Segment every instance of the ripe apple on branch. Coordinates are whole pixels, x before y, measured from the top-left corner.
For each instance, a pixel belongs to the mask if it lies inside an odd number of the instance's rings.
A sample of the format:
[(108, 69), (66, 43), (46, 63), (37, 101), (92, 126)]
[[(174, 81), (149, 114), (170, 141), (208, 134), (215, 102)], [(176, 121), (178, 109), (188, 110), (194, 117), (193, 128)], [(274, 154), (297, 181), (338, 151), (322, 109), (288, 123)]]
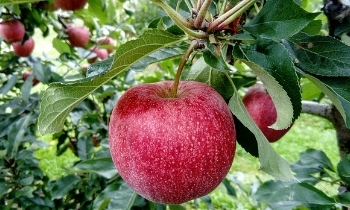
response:
[(11, 44), (11, 43), (16, 42), (20, 42), (24, 38), (25, 32), (25, 28), (23, 24), (20, 20), (14, 19), (10, 19), (0, 23), (0, 36), (7, 42)]
[(187, 81), (180, 82), (176, 96), (172, 95), (174, 82), (164, 81), (158, 83), (139, 85), (128, 90), (118, 101), (112, 113), (109, 128), (109, 139), (112, 158), (121, 176), (137, 193), (150, 200), (161, 203), (179, 204), (208, 194), (218, 186), (227, 174), (231, 166), (235, 152), (235, 129), (231, 112), (222, 97), (212, 88), (203, 83)]
[(72, 24), (67, 24), (67, 28), (68, 40), (71, 45), (75, 47), (84, 47), (88, 44), (91, 35), (89, 29), (83, 26), (76, 26)]
[(35, 42), (33, 38), (31, 37), (29, 37), (19, 42), (15, 42), (11, 44), (13, 48), (15, 56), (16, 55), (22, 57), (27, 57), (31, 55), (33, 51), (35, 46)]

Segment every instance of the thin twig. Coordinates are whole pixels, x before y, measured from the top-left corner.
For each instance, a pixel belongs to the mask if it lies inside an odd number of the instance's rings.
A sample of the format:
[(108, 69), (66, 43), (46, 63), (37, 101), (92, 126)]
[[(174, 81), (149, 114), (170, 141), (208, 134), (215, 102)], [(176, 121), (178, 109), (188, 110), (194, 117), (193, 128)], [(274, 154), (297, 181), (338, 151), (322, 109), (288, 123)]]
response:
[(207, 30), (209, 32), (215, 30), (220, 26), (220, 28), (222, 28), (234, 20), (252, 5), (257, 1), (255, 0), (243, 0), (237, 4), (231, 9), (220, 16), (210, 24)]
[(204, 21), (209, 8), (212, 2), (212, 0), (205, 0), (199, 11), (197, 16), (194, 22), (194, 27), (198, 29), (201, 29), (202, 27), (203, 21)]

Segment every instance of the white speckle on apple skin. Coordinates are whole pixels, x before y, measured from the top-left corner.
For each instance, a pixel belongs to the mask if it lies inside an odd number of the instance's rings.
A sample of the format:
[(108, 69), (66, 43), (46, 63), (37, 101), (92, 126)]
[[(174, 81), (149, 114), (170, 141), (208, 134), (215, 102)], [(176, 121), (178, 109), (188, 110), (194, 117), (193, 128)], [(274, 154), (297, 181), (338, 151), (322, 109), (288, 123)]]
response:
[(173, 82), (166, 81), (157, 83), (135, 86), (127, 91), (118, 101), (112, 113), (109, 128), (109, 138), (112, 158), (122, 178), (138, 193), (145, 198), (159, 203), (178, 204), (206, 195), (217, 187), (229, 171), (234, 157), (236, 137), (232, 115), (225, 102), (215, 90), (205, 84), (196, 82), (180, 82), (177, 98), (167, 97), (171, 91)]

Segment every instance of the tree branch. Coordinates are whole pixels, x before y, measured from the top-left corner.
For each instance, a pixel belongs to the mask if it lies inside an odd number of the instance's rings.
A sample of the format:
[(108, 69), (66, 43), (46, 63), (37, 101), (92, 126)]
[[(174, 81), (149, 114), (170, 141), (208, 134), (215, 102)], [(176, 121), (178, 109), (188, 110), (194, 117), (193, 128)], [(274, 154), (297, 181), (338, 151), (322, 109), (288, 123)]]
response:
[(334, 118), (332, 109), (332, 105), (324, 104), (319, 103), (310, 101), (302, 101), (302, 112), (305, 113), (306, 113), (319, 116), (324, 118), (328, 120), (333, 123), (334, 122)]

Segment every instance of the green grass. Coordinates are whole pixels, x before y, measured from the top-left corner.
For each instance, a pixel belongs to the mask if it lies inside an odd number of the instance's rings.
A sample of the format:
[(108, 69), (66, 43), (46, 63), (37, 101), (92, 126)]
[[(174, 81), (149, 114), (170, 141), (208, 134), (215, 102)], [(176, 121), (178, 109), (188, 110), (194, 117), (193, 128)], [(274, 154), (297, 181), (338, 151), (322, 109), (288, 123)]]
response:
[[(299, 154), (309, 148), (312, 148), (324, 151), (335, 166), (340, 160), (338, 153), (336, 134), (332, 124), (325, 119), (307, 114), (302, 114), (287, 134), (282, 137), (279, 141), (271, 144), (278, 154), (285, 158), (288, 162), (293, 163), (299, 159)], [(233, 165), (231, 171), (233, 173), (240, 171), (254, 176), (264, 174), (258, 170), (259, 166), (259, 160), (245, 152), (245, 150), (238, 145)]]
[(314, 116), (307, 114), (302, 114), (300, 118), (296, 122), (289, 132), (279, 141), (273, 144), (272, 145), (277, 152), (283, 157), (290, 162), (296, 162), (299, 158), (299, 153), (309, 148), (313, 148), (315, 149), (324, 151), (331, 160), (333, 164), (337, 164), (340, 160), (338, 152), (336, 133), (334, 129), (332, 124), (328, 121), (320, 117)]
[(40, 158), (39, 166), (43, 171), (45, 175), (46, 175), (52, 180), (56, 180), (60, 178), (61, 176), (66, 175), (69, 168), (73, 165), (75, 161), (80, 160), (73, 153), (70, 149), (69, 149), (60, 156), (56, 156), (56, 154), (57, 148), (56, 150), (57, 141), (53, 140), (48, 136), (45, 137), (47, 138), (41, 139), (44, 141), (50, 144), (48, 145), (50, 146), (42, 148), (37, 151), (35, 155), (39, 160)]

